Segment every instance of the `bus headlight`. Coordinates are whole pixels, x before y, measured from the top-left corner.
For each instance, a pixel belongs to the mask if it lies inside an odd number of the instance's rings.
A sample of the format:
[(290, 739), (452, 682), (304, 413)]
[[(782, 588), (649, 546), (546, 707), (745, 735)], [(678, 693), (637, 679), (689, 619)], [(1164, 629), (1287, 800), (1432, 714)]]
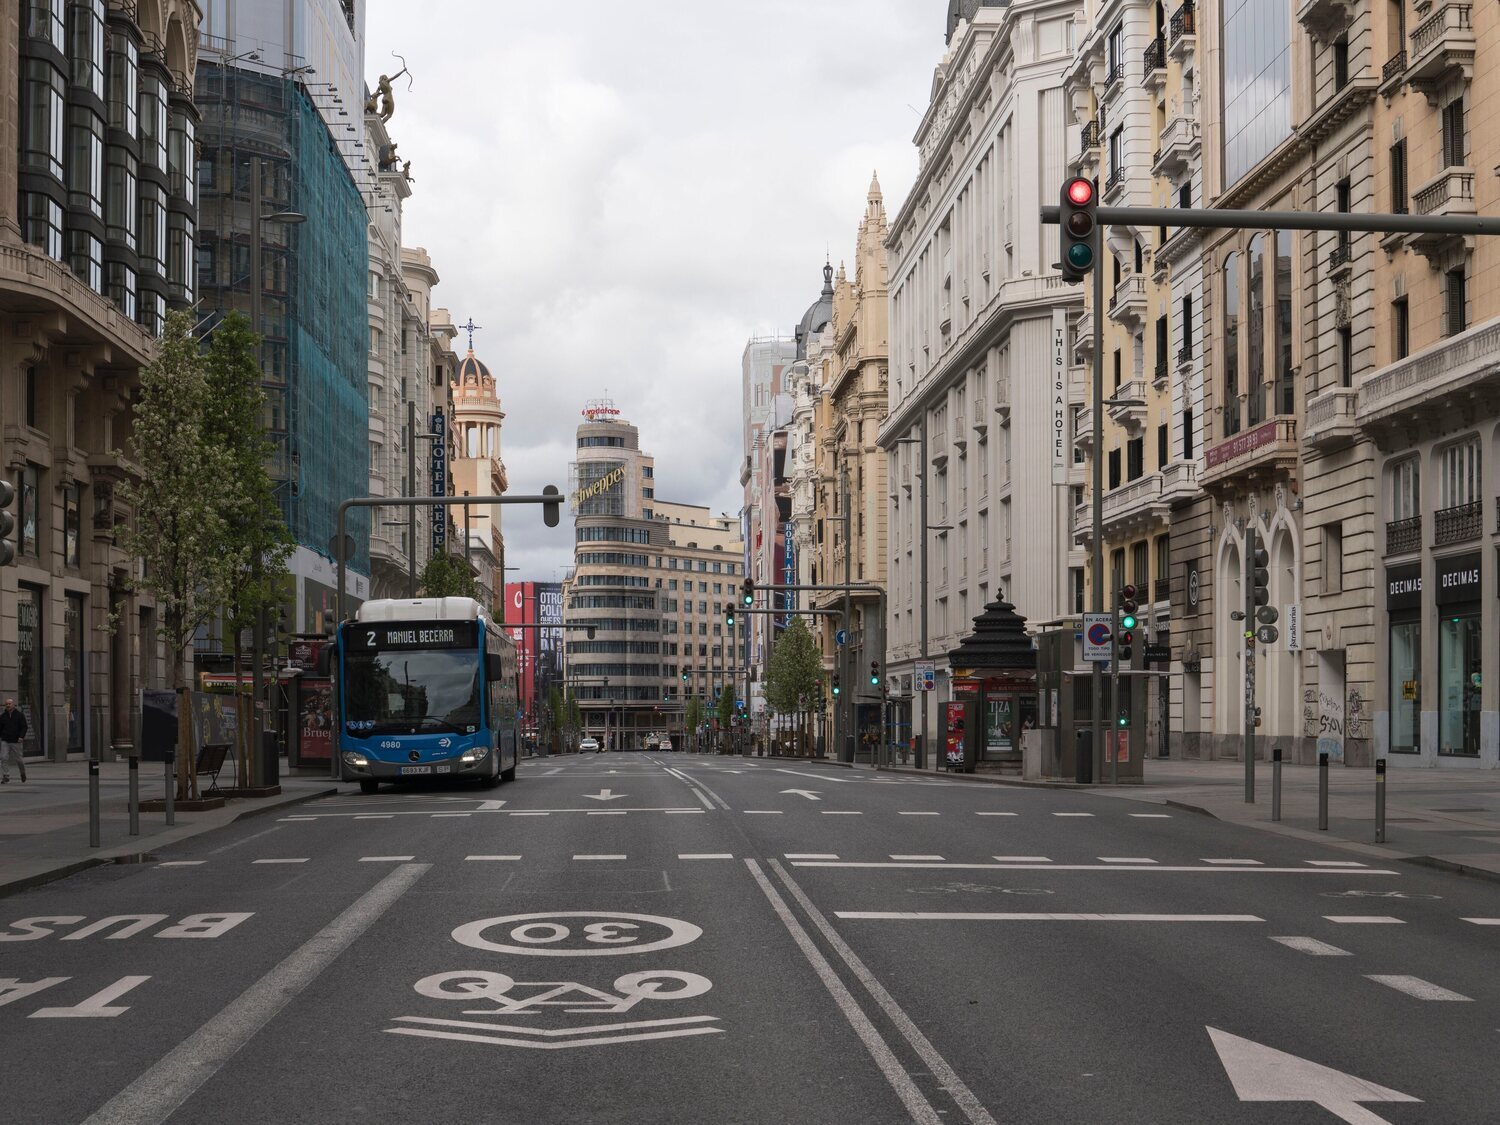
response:
[(350, 751), (342, 753), (342, 761), (351, 768), (364, 769), (368, 767), (368, 761), (366, 757), (359, 753)]
[(488, 747), (476, 746), (465, 751), (460, 757), (459, 761), (464, 764), (470, 764), (478, 762), (482, 760), (488, 752)]

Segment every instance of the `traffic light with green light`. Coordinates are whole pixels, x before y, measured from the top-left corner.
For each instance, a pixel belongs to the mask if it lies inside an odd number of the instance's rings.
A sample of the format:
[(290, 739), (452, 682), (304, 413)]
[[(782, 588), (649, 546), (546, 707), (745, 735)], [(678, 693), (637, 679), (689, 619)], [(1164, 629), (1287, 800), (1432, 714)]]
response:
[(879, 661), (872, 661), (870, 667), (870, 684), (877, 687), (880, 683), (880, 665)]
[(725, 625), (730, 628), (734, 628), (736, 622), (735, 609), (732, 603), (726, 603), (724, 610), (725, 620)]
[(1128, 583), (1121, 588), (1119, 596), (1119, 626), (1116, 632), (1118, 660), (1122, 664), (1127, 664), (1131, 661), (1133, 650), (1134, 631), (1138, 623), (1137, 587)]
[(840, 676), (838, 672), (833, 672), (831, 680), (831, 692), (834, 697), (841, 696)]
[(755, 586), (753, 579), (746, 577), (742, 584), (742, 589), (741, 600), (744, 607), (748, 608), (753, 606)]

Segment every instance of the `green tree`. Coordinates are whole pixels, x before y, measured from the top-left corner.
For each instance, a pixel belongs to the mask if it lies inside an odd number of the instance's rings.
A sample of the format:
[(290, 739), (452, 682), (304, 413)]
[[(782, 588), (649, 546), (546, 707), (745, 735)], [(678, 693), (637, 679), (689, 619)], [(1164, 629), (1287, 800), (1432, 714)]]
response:
[(211, 440), (212, 395), (206, 360), (193, 333), (189, 313), (175, 311), (167, 316), (155, 360), (142, 369), (125, 455), (134, 472), (119, 488), (119, 496), (133, 518), (120, 528), (119, 542), (124, 552), (143, 561), (134, 587), (156, 599), (159, 636), (169, 648), (172, 686), (178, 693), (177, 794), (180, 800), (198, 797), (193, 750), (189, 672), (194, 635), (224, 611), (244, 562), (243, 546), (231, 536), (226, 522), (236, 503), (235, 466), (229, 451)]
[(477, 596), (477, 588), (472, 572), (464, 560), (452, 555), (440, 553), (434, 555), (424, 567), (421, 580), (422, 595), (429, 598), (448, 597), (452, 596), (473, 598)]
[(765, 691), (768, 705), (780, 714), (796, 716), (799, 743), (805, 741), (805, 725), (808, 711), (816, 705), (822, 671), (822, 656), (804, 619), (798, 615), (776, 640), (768, 667)]
[[(227, 457), (231, 466), (227, 483), (232, 494), (225, 499), (223, 544), (235, 563), (224, 624), (233, 637), (235, 670), (241, 669), (241, 631), (254, 627), (262, 611), (269, 611), (280, 602), (289, 573), (287, 563), (294, 543), (277, 500), (268, 465), (276, 449), (264, 427), (266, 401), (258, 356), (260, 340), (244, 315), (232, 311), (213, 331), (205, 358), (209, 397), (204, 422), (205, 438)], [(260, 751), (248, 738), (250, 709), (242, 706), (239, 725), (240, 747), (236, 756), (239, 786), (248, 786), (255, 773), (253, 764)]]
[(721, 728), (726, 730), (730, 728), (735, 713), (736, 697), (735, 689), (728, 684), (722, 687), (716, 708), (716, 716)]
[(564, 706), (562, 693), (558, 686), (554, 684), (549, 688), (547, 704), (550, 728), (549, 748), (554, 753), (559, 752), (561, 748), (561, 734), (567, 717), (564, 713)]

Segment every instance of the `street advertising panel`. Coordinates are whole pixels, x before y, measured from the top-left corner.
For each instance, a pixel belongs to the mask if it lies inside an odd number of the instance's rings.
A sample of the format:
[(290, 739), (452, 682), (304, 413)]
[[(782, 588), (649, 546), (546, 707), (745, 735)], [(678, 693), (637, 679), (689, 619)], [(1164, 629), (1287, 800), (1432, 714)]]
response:
[(966, 763), (965, 720), (966, 705), (963, 700), (945, 702), (944, 708), (945, 730), (944, 751), (945, 759), (944, 764), (953, 767), (962, 767)]
[(312, 761), (328, 761), (332, 758), (333, 738), (333, 698), (331, 679), (305, 676), (299, 681), (298, 753), (300, 765)]

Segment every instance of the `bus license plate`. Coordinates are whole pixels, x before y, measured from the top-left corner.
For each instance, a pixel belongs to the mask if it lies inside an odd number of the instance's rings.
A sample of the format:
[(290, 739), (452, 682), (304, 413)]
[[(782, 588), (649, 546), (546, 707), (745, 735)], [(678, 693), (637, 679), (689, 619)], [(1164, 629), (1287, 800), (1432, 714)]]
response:
[(401, 767), (400, 772), (403, 775), (423, 775), (432, 773), (432, 766), (428, 765)]

